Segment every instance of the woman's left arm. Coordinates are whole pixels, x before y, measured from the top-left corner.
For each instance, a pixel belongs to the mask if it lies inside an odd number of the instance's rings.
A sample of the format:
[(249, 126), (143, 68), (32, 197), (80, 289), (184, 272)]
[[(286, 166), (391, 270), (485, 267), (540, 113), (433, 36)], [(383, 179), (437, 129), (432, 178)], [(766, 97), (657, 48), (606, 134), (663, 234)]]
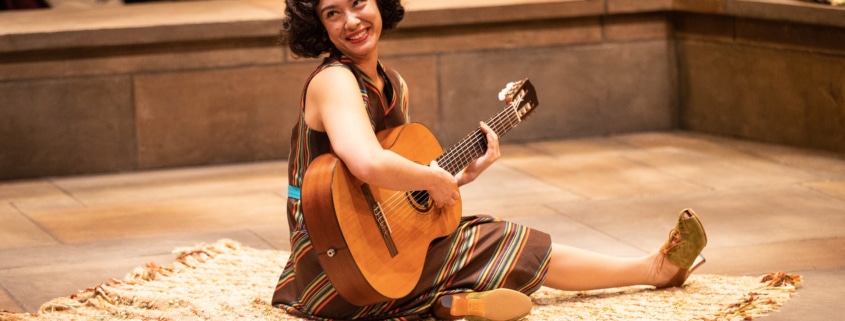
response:
[(467, 167), (456, 176), (459, 187), (475, 180), (479, 175), (496, 161), (501, 156), (498, 136), (485, 122), (480, 122), (480, 127), (482, 131), (486, 136), (487, 144), (487, 150), (485, 154), (468, 164)]

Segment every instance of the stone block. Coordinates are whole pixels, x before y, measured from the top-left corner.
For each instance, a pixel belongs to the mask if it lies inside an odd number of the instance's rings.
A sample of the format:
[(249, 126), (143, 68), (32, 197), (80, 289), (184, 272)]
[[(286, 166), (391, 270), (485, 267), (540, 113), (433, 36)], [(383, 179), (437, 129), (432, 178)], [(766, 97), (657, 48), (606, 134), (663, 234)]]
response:
[(15, 301), (4, 289), (0, 289), (0, 309), (10, 312), (24, 312), (24, 309), (19, 306)]
[(201, 41), (217, 39), (231, 39), (274, 36), (279, 28), (281, 17), (275, 12), (238, 1), (207, 1), (200, 5), (190, 2), (163, 2), (126, 6), (111, 6), (81, 10), (28, 10), (20, 13), (6, 14), (0, 21), (0, 53), (21, 51), (54, 50), (58, 48), (83, 48)]
[(207, 43), (154, 45), (139, 47), (109, 48), (90, 48), (71, 50), (62, 50), (0, 57), (0, 81), (10, 81), (34, 79), (145, 73), (167, 71), (206, 69), (274, 64), (281, 63), (284, 59), (284, 48), (274, 45), (271, 39), (250, 39), (252, 40), (226, 41)]
[(607, 12), (611, 14), (630, 13), (641, 13), (647, 11), (668, 11), (671, 9), (672, 5), (675, 0), (641, 0), (637, 1), (623, 0), (607, 0)]
[(709, 13), (725, 13), (727, 10), (728, 2), (731, 0), (673, 0), (673, 9), (679, 11)]
[(0, 179), (9, 179), (132, 170), (135, 164), (135, 131), (133, 119), (131, 80), (126, 76), (107, 76), (109, 77), (67, 78), (46, 80), (0, 83), (0, 147)]
[[(156, 203), (163, 203), (180, 199), (209, 198), (264, 194), (274, 194), (285, 198), (288, 182), (285, 160), (244, 164), (194, 167), (177, 170), (168, 169), (90, 176), (56, 178), (51, 180), (52, 189), (59, 190), (67, 198), (75, 200), (79, 205), (75, 207), (28, 207), (23, 210), (19, 204), (23, 201), (15, 201), (16, 208), (26, 213), (62, 211), (83, 208), (89, 209), (131, 204), (145, 206)], [(41, 192), (47, 195), (30, 198), (34, 200), (49, 200), (49, 194)], [(26, 185), (18, 183), (10, 187), (20, 187), (26, 191)], [(29, 188), (31, 194), (39, 189)]]
[(746, 19), (736, 20), (736, 42), (738, 43), (777, 48), (841, 55), (845, 52), (845, 28), (812, 25), (779, 21), (770, 21)]
[(40, 211), (75, 208), (85, 207), (85, 204), (81, 202), (62, 188), (56, 185), (52, 180), (44, 179), (35, 179), (31, 180), (19, 180), (4, 182), (0, 182), (0, 203), (14, 204), (14, 209), (22, 213), (27, 213), (35, 211)]
[(712, 41), (733, 42), (735, 34), (735, 25), (733, 17), (707, 15), (699, 14), (673, 14), (672, 19), (674, 34), (676, 39), (702, 39)]
[(686, 42), (681, 45), (681, 75), (682, 123), (684, 128), (710, 133), (792, 145), (826, 149), (840, 152), (845, 151), (845, 96), (845, 67), (836, 57), (823, 57), (815, 54), (747, 46), (730, 46), (708, 43)]
[(412, 28), (442, 26), (450, 26), (476, 24), (497, 24), (518, 21), (545, 20), (590, 16), (599, 16), (605, 12), (605, 0), (577, 0), (555, 1), (540, 0), (518, 1), (499, 1), (469, 0), (467, 1), (414, 1), (406, 4), (407, 11), (406, 16), (402, 23), (400, 28)]
[(823, 5), (809, 1), (760, 0), (731, 0), (728, 4), (726, 13), (732, 15), (744, 17), (777, 21), (784, 21), (840, 27), (845, 27), (845, 19), (843, 19), (843, 12), (840, 8)]
[(593, 43), (602, 42), (602, 28), (599, 18), (580, 18), (582, 19), (527, 21), (517, 23), (463, 26), (451, 26), (447, 28), (437, 28), (398, 30), (386, 33), (380, 44), (380, 54), (384, 56), (399, 55), (442, 53), (508, 48), (539, 47), (573, 44)]
[(141, 75), (135, 77), (134, 87), (138, 129), (138, 167), (142, 169), (178, 166), (255, 161), (287, 158), (290, 130), (296, 120), (302, 85), (315, 66), (308, 64), (293, 64), (288, 66), (257, 67)]
[(408, 86), (409, 94), (409, 103), (411, 115), (411, 121), (421, 123), (427, 126), (431, 131), (435, 133), (439, 132), (438, 121), (440, 111), (438, 107), (438, 97), (437, 58), (433, 55), (427, 55), (423, 56), (386, 58), (381, 61), (386, 65), (398, 71), (405, 81)]
[(208, 232), (242, 230), (272, 226), (279, 227), (279, 232), (284, 233), (286, 197), (267, 193), (252, 193), (243, 195), (219, 195), (203, 198), (183, 198), (167, 201), (153, 201), (142, 203), (129, 203), (105, 206), (96, 206), (83, 209), (40, 212), (30, 213), (29, 217), (51, 235), (64, 244), (83, 244), (101, 241), (148, 237), (159, 235), (178, 234), (188, 231), (195, 232)]
[(592, 201), (602, 199), (625, 199), (629, 198), (661, 196), (685, 193), (698, 193), (707, 191), (707, 188), (648, 165), (619, 155), (619, 153), (581, 153), (570, 156), (567, 152), (570, 146), (569, 141), (551, 146), (546, 146), (550, 153), (557, 154), (554, 160), (539, 158), (527, 158), (504, 161), (507, 165), (535, 177), (541, 178), (546, 183), (557, 187), (562, 190), (578, 195)]
[(668, 21), (666, 14), (660, 13), (655, 14), (637, 15), (627, 15), (609, 16), (605, 19), (604, 30), (604, 39), (607, 41), (620, 41), (638, 39), (666, 39), (670, 35), (671, 25)]
[(8, 203), (0, 203), (0, 219), (3, 223), (0, 227), (0, 250), (11, 248), (31, 246), (44, 246), (56, 244), (57, 241), (35, 224), (21, 212)]
[[(252, 248), (261, 249), (269, 248), (267, 243), (250, 231), (236, 229), (207, 232), (198, 232), (192, 229), (186, 229), (172, 234), (157, 234), (147, 237), (128, 237), (115, 240), (48, 246), (0, 250), (0, 257), (14, 257), (19, 259), (0, 261), (0, 282), (4, 286), (0, 291), (0, 306), (5, 306), (2, 290), (7, 290), (20, 307), (20, 311), (29, 312), (37, 312), (40, 306), (51, 299), (73, 295), (82, 289), (109, 282), (109, 278), (122, 279), (135, 268), (151, 262), (163, 266), (170, 266), (175, 261), (176, 255), (172, 253), (173, 249), (200, 244), (209, 244), (221, 239), (230, 239)], [(279, 233), (284, 233), (284, 227), (278, 227)]]
[(590, 46), (505, 50), (446, 55), (441, 57), (441, 102), (443, 110), (441, 116), (443, 138), (448, 141), (456, 141), (477, 126), (478, 120), (486, 120), (505, 106), (497, 100), (497, 94), (507, 82), (529, 77), (537, 89), (540, 105), (528, 122), (505, 137), (504, 141), (513, 142), (607, 134), (640, 130), (657, 130), (673, 128), (675, 124), (673, 90), (667, 58), (667, 41), (656, 41), (609, 44)]
[[(665, 241), (666, 232), (675, 224), (671, 219), (682, 208), (692, 208), (700, 216), (709, 236), (707, 250), (726, 249), (755, 244), (794, 243), (809, 239), (806, 235), (812, 235), (811, 239), (840, 238), (841, 229), (839, 224), (845, 223), (845, 216), (841, 215), (845, 201), (825, 196), (797, 185), (787, 186), (772, 185), (766, 188), (709, 192), (702, 190), (698, 192), (672, 192), (670, 184), (664, 193), (652, 193), (640, 198), (629, 197), (583, 201), (559, 202), (550, 206), (578, 222), (590, 226), (602, 226), (602, 231), (630, 244), (641, 244), (650, 247)], [(620, 216), (620, 208), (625, 213)], [(724, 237), (712, 237), (717, 234)]]

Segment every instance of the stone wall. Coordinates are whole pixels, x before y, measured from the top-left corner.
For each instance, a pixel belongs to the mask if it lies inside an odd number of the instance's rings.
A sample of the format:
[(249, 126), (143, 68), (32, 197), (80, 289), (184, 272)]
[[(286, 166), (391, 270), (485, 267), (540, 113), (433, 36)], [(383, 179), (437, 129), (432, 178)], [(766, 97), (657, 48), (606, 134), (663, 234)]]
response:
[(286, 63), (285, 49), (276, 42), (280, 14), (248, 3), (220, 1), (143, 4), (82, 10), (49, 10), (0, 14), (0, 53), (0, 178), (4, 179), (141, 170), (155, 168), (282, 159), (287, 157), (287, 130), (293, 113), (289, 98), (298, 95), (301, 75), (309, 69)]
[(814, 25), (796, 22), (737, 18), (721, 16), (693, 14), (680, 14), (673, 18), (676, 30), (677, 54), (680, 58), (678, 81), (682, 101), (679, 106), (682, 117), (681, 128), (715, 134), (781, 144), (845, 153), (845, 28)]
[[(495, 96), (506, 82), (528, 76), (536, 86), (541, 106), (531, 118), (504, 138), (507, 143), (648, 131), (683, 129), (845, 152), (843, 90), (843, 11), (801, 2), (770, 0), (551, 0), (467, 1), (406, 1), (408, 12), (399, 29), (386, 34), (380, 47), (384, 63), (400, 71), (410, 86), (413, 119), (428, 125), (446, 147), (457, 140), (503, 107)], [(295, 59), (275, 40), (283, 10), (268, 2), (207, 1), (148, 4), (86, 10), (0, 13), (0, 180), (281, 159), (287, 158), (290, 128), (294, 123), (303, 82), (319, 61), (312, 59)], [(784, 10), (805, 10), (796, 17), (784, 14)]]

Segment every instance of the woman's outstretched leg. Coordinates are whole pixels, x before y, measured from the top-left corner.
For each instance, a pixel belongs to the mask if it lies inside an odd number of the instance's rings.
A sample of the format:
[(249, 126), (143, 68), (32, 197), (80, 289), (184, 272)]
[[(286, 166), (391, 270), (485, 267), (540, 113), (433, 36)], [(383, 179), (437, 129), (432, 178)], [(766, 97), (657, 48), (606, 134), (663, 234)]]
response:
[(612, 256), (560, 244), (553, 244), (550, 263), (544, 286), (562, 290), (575, 291), (590, 290), (635, 285), (662, 285), (669, 281), (681, 268), (668, 262), (661, 264), (664, 255), (660, 251), (647, 256), (630, 258)]
[(658, 251), (646, 256), (632, 258), (616, 257), (558, 244), (553, 244), (549, 268), (544, 285), (555, 289), (577, 291), (636, 285), (652, 285), (660, 288), (683, 285), (690, 272), (705, 261), (700, 254), (707, 242), (707, 237), (699, 218), (691, 209), (684, 209), (680, 214), (675, 228), (669, 233), (669, 238)]

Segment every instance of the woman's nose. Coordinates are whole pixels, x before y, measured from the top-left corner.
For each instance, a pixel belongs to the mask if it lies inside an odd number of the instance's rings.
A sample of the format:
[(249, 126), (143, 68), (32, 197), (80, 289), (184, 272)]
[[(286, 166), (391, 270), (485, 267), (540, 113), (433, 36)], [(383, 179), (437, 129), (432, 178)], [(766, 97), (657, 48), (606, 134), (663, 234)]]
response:
[(350, 30), (355, 30), (360, 23), (360, 19), (356, 14), (352, 13), (351, 13), (347, 15), (346, 24), (346, 28)]

